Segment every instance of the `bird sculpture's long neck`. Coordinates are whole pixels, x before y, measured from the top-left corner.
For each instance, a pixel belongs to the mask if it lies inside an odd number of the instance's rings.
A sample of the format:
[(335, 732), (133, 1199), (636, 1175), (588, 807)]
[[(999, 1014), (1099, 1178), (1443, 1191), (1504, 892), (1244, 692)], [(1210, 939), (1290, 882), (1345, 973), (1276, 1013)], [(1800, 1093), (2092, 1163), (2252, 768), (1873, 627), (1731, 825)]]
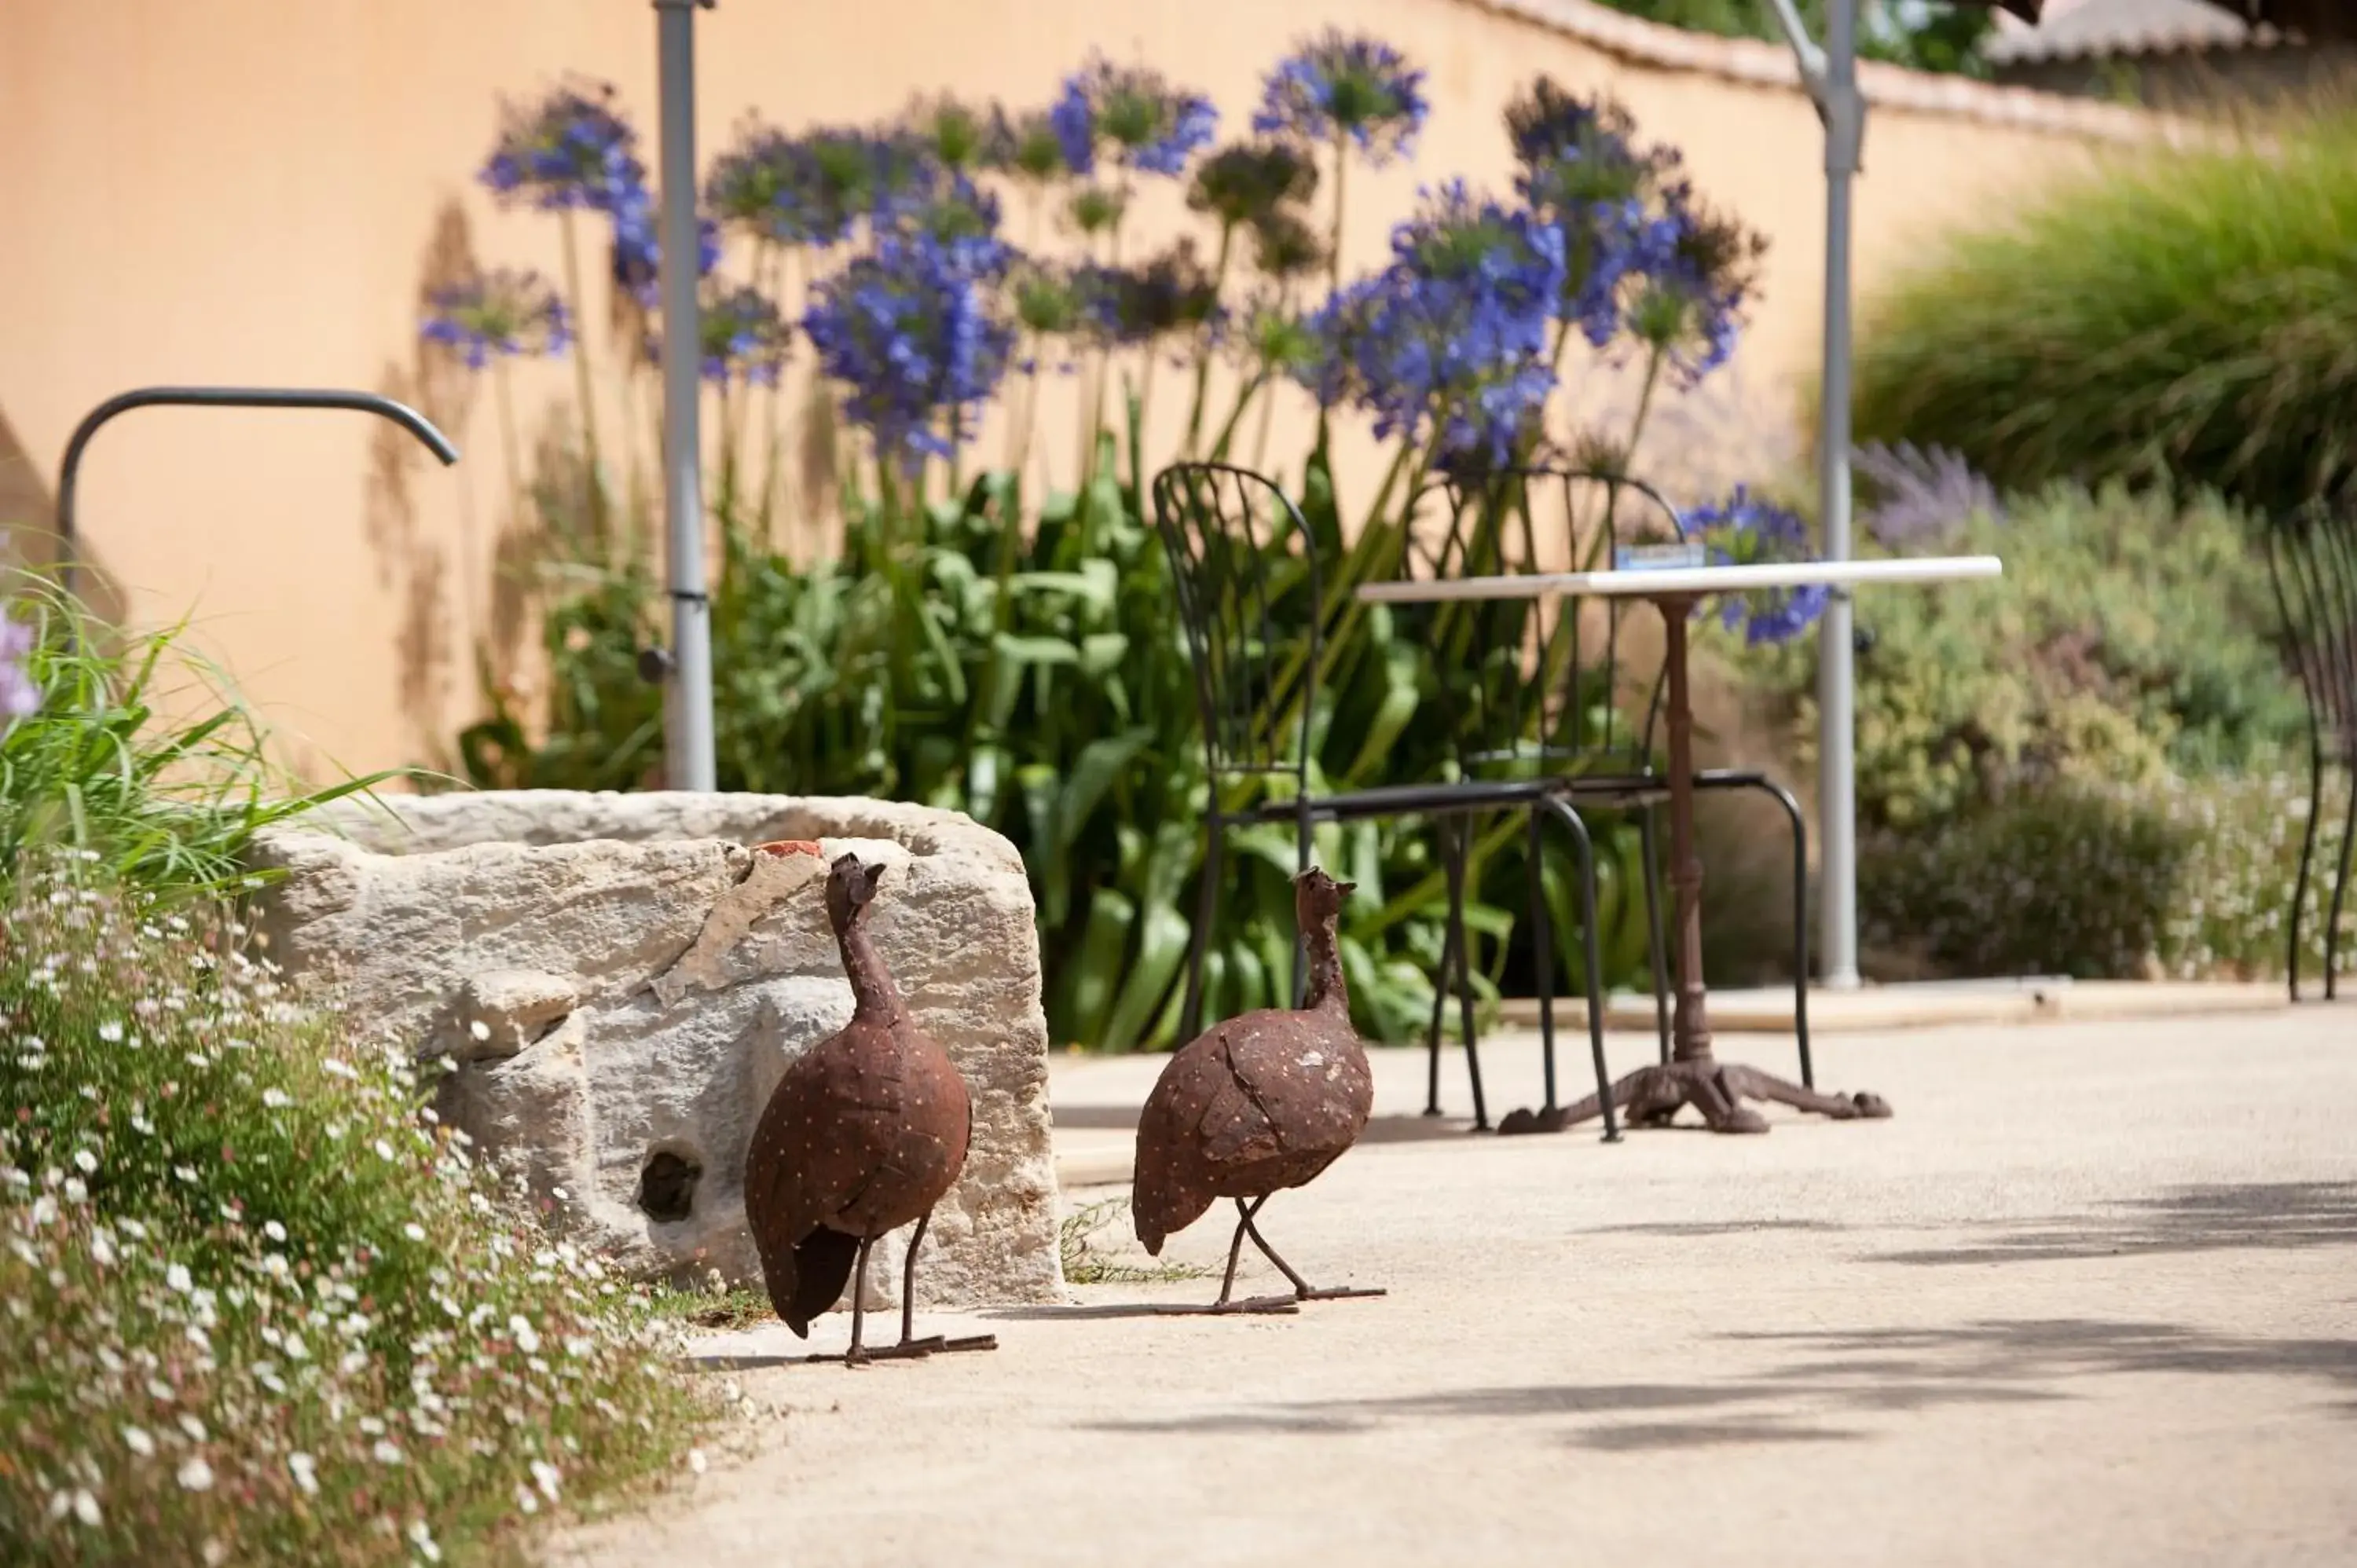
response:
[(843, 963), (854, 993), (856, 1015), (889, 1020), (898, 1017), (903, 1010), (903, 1002), (890, 975), (863, 926), (855, 920), (838, 931), (837, 938)]
[(1335, 932), (1330, 920), (1310, 929), (1305, 940), (1308, 976), (1303, 1005), (1304, 1009), (1336, 1013), (1347, 1019), (1351, 1007)]

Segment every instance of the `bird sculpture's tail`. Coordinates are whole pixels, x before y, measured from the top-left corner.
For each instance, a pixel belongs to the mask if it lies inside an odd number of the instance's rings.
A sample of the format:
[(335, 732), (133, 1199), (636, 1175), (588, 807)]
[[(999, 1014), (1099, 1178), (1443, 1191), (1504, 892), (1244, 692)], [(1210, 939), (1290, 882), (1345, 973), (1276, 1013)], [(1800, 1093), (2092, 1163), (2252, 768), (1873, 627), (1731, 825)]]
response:
[(823, 1225), (793, 1248), (794, 1275), (790, 1299), (780, 1304), (772, 1299), (785, 1323), (798, 1337), (807, 1339), (810, 1322), (838, 1302), (850, 1280), (859, 1247), (858, 1238)]

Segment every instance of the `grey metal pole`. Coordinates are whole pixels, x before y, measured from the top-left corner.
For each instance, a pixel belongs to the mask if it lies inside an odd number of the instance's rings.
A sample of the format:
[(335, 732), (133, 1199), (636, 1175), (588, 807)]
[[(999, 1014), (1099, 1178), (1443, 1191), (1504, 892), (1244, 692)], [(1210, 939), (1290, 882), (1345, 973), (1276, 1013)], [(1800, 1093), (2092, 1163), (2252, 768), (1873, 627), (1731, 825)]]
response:
[[(1860, 166), (1865, 106), (1857, 81), (1857, 0), (1829, 0), (1822, 104), (1825, 122), (1826, 227), (1820, 451), (1821, 510), (1825, 559), (1846, 560), (1852, 553), (1851, 398), (1852, 312), (1851, 252), (1854, 178)], [(1829, 989), (1850, 989), (1858, 985), (1854, 749), (1854, 630), (1850, 594), (1835, 589), (1822, 621), (1820, 666), (1821, 979)]]
[(694, 12), (715, 0), (652, 0), (658, 15), (660, 145), (662, 423), (669, 590), (673, 611), (672, 655), (665, 706), (665, 783), (672, 789), (711, 790), (716, 788), (709, 605), (704, 550), (704, 516), (700, 487), (700, 360), (698, 191), (694, 142)]

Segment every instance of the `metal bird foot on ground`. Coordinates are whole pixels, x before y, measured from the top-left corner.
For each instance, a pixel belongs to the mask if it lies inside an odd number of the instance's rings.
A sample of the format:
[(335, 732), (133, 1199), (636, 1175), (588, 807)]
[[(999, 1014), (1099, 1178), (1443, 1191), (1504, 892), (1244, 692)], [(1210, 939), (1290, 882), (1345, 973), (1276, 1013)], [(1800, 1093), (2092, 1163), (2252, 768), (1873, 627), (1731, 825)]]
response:
[[(1869, 1091), (1843, 1095), (1821, 1093), (1756, 1069), (1704, 1057), (1642, 1068), (1625, 1076), (1612, 1086), (1613, 1102), (1632, 1127), (1667, 1127), (1682, 1107), (1691, 1104), (1701, 1113), (1709, 1131), (1723, 1133), (1766, 1133), (1770, 1126), (1745, 1100), (1774, 1101), (1835, 1120), (1888, 1119), (1894, 1113), (1889, 1102)], [(1500, 1121), (1499, 1135), (1559, 1132), (1602, 1114), (1601, 1097), (1592, 1094), (1571, 1105), (1536, 1112), (1521, 1108)]]
[(935, 1336), (901, 1342), (888, 1347), (854, 1348), (840, 1357), (812, 1358), (815, 1360), (840, 1361), (849, 1369), (881, 1361), (926, 1359), (933, 1354), (995, 1350), (998, 1348), (996, 1336), (986, 1334), (955, 1338)]

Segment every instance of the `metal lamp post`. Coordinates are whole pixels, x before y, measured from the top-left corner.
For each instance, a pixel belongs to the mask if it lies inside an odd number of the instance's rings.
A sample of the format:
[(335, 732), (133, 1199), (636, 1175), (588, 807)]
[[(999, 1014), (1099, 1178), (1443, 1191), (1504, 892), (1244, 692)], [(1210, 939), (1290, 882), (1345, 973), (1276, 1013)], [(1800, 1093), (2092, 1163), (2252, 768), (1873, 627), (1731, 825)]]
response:
[(711, 8), (716, 0), (653, 0), (658, 23), (661, 224), (659, 282), (662, 318), (661, 365), (663, 392), (662, 441), (669, 592), (673, 613), (672, 646), (660, 671), (669, 683), (665, 697), (665, 782), (672, 789), (709, 791), (716, 788), (710, 626), (701, 491), (699, 243), (694, 124), (694, 27), (695, 8)]
[[(1824, 558), (1846, 561), (1852, 553), (1851, 400), (1852, 312), (1851, 268), (1854, 180), (1861, 166), (1866, 102), (1857, 81), (1858, 0), (1828, 0), (1826, 42), (1822, 48), (1810, 38), (1792, 0), (1770, 0), (1825, 129), (1826, 223), (1819, 473)], [(1831, 594), (1822, 622), (1820, 660), (1821, 976), (1828, 989), (1853, 989), (1858, 984), (1854, 748), (1854, 625), (1848, 591), (1837, 589)], [(1955, 4), (2001, 9), (2037, 23), (2043, 0), (1952, 0)]]

